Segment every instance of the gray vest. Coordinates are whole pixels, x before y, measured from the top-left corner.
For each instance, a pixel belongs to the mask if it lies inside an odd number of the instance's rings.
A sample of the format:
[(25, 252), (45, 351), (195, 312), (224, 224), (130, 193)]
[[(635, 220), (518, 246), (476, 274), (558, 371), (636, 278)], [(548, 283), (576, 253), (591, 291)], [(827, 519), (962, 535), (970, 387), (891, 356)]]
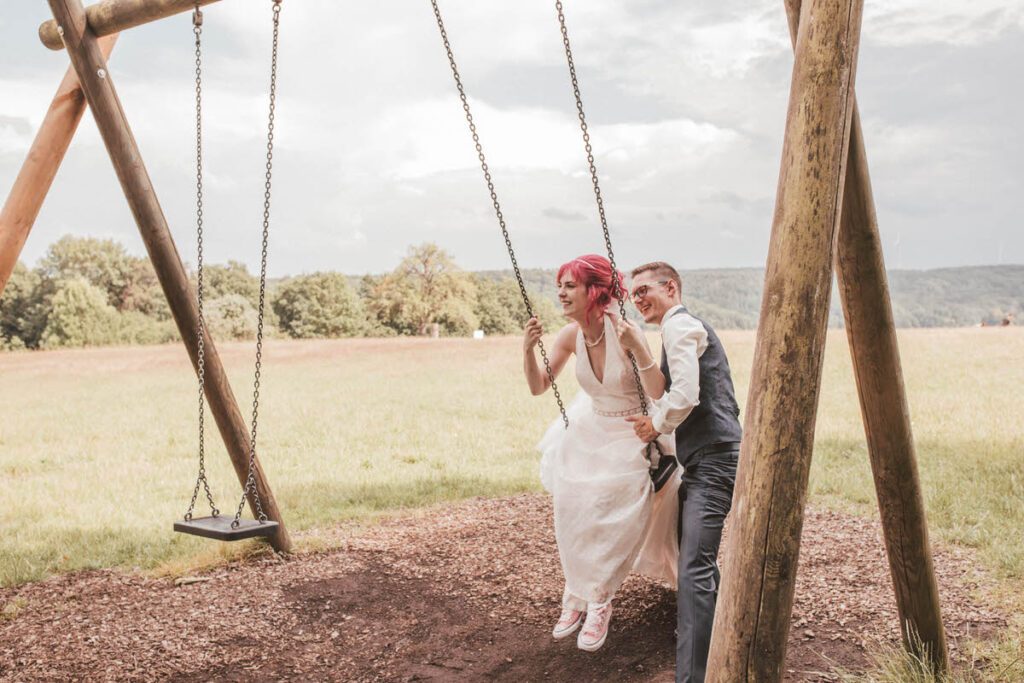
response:
[[(672, 315), (689, 314), (702, 324), (708, 334), (708, 345), (699, 359), (699, 403), (675, 431), (678, 461), (685, 467), (698, 451), (710, 446), (734, 443), (738, 449), (742, 431), (738, 420), (739, 412), (727, 357), (718, 337), (711, 327), (682, 307), (676, 310)], [(672, 381), (669, 369), (667, 356), (663, 347), (661, 361), (661, 369), (666, 379), (666, 393), (670, 389)]]

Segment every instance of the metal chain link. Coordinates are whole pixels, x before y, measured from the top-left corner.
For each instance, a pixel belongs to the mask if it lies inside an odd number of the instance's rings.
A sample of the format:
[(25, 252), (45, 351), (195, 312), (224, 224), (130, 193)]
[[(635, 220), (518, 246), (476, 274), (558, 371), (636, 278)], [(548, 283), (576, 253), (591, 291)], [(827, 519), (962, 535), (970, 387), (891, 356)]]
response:
[[(564, 9), (561, 0), (556, 0), (555, 4), (566, 57), (589, 169), (609, 261), (612, 269), (613, 295), (617, 301), (622, 319), (626, 321), (625, 298), (614, 256), (607, 219), (587, 123), (565, 18)], [(632, 352), (626, 351), (631, 363), (643, 416), (649, 416), (648, 405), (636, 359)], [(662, 454), (660, 445), (655, 441), (652, 445)], [(649, 460), (651, 443), (646, 447)]]
[(247, 476), (241, 499), (232, 524), (232, 528), (238, 528), (247, 496), (251, 496), (256, 507), (254, 516), (262, 523), (268, 521), (257, 490), (255, 476), (255, 465), (257, 446), (257, 433), (265, 305), (267, 259), (270, 219), (273, 151), (280, 13), (282, 0), (273, 0), (273, 32), (268, 124), (267, 132), (262, 240), (257, 336), (250, 443), (250, 453)]
[(197, 236), (197, 297), (198, 319), (197, 342), (198, 407), (199, 417), (199, 471), (188, 510), (183, 518), (190, 522), (201, 484), (204, 489), (213, 516), (218, 516), (219, 512), (213, 499), (205, 472), (205, 427), (204, 423), (205, 411), (205, 334), (204, 305), (203, 232), (203, 188), (202, 119), (202, 54), (201, 50), (202, 14), (198, 1), (193, 14), (193, 30), (195, 38), (195, 98), (196, 120), (196, 214)]
[[(451, 47), (437, 1), (431, 0), (434, 13), (468, 125), (490, 196), (528, 316), (534, 318), (533, 309), (518, 264), (482, 146)], [(538, 340), (537, 345), (564, 424), (567, 430), (569, 422), (559, 390), (557, 386), (547, 353), (542, 341)]]

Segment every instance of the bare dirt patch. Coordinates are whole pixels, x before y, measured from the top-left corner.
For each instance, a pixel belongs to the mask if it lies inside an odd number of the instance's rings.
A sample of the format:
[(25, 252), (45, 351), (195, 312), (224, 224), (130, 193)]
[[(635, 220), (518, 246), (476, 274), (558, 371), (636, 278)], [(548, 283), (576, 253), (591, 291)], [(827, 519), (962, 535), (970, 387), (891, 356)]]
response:
[[(672, 680), (675, 600), (670, 588), (632, 576), (619, 593), (609, 641), (598, 654), (580, 652), (571, 638), (556, 643), (549, 636), (561, 593), (561, 577), (551, 526), (549, 500), (543, 495), (523, 495), (497, 500), (478, 499), (390, 518), (371, 527), (347, 526), (335, 530), (338, 550), (284, 558), (268, 555), (211, 571), (202, 582), (177, 587), (172, 580), (108, 570), (77, 573), (0, 591), (0, 606), (17, 603), (18, 609), (0, 624), (0, 679), (14, 681), (144, 681), (153, 680), (210, 681), (328, 680), (337, 681), (609, 681)], [(864, 646), (876, 640), (895, 641), (898, 635), (888, 572), (877, 523), (812, 508), (807, 515), (788, 658), (789, 680), (829, 680), (836, 664), (857, 670), (868, 662)], [(957, 638), (1001, 628), (1005, 619), (983, 602), (989, 585), (964, 552), (941, 550), (936, 559), (947, 623), (954, 646)]]

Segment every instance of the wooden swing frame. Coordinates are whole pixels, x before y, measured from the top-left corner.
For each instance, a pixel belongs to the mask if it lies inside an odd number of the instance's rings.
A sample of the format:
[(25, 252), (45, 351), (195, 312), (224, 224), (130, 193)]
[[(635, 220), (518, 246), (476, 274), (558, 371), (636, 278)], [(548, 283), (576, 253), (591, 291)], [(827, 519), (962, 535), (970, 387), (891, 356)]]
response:
[[(854, 88), (863, 0), (784, 0), (795, 56), (779, 182), (729, 539), (708, 667), (708, 681), (780, 681), (783, 675), (820, 385), (832, 276), (837, 276), (904, 645), (943, 672), (949, 663), (890, 298)], [(85, 9), (80, 0), (48, 0), (54, 19), (40, 26), (40, 40), (53, 50), (67, 48), (71, 63), (0, 214), (0, 291), (1, 295), (87, 104), (93, 114), (194, 367), (197, 362), (198, 313), (195, 296), (105, 64), (119, 31), (195, 8), (196, 0), (104, 0)], [(249, 434), (212, 339), (206, 336), (206, 396), (240, 482), (244, 485), (248, 467)], [(267, 479), (257, 459), (255, 467), (256, 488), (268, 517), (279, 525), (269, 540), (276, 550), (290, 551), (291, 542)]]

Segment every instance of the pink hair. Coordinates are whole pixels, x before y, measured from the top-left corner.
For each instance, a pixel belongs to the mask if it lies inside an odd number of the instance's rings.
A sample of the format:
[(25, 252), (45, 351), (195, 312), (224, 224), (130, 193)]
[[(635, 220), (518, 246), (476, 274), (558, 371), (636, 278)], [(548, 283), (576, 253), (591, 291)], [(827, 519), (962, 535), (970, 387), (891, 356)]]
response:
[[(557, 281), (561, 282), (564, 274), (568, 272), (577, 283), (586, 286), (588, 302), (586, 310), (586, 319), (589, 323), (591, 313), (599, 311), (603, 313), (613, 301), (615, 286), (613, 279), (613, 271), (609, 260), (603, 256), (595, 254), (587, 254), (574, 259), (562, 265), (558, 270)], [(618, 280), (620, 294), (624, 294), (623, 288), (624, 278), (622, 272), (616, 271), (614, 275)]]

